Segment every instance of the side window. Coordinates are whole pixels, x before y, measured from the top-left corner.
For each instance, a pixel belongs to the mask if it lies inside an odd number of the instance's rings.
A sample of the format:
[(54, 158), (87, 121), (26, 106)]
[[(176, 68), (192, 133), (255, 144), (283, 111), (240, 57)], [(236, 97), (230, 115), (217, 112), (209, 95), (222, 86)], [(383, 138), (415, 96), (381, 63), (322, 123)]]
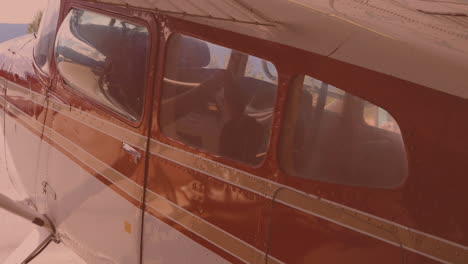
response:
[(96, 102), (116, 112), (134, 122), (140, 120), (143, 109), (146, 78), (146, 73), (149, 44), (149, 35), (146, 28), (120, 19), (88, 11), (73, 9), (64, 20), (57, 35), (55, 57), (58, 70), (66, 83), (73, 89)]
[(349, 185), (356, 185), (369, 187), (390, 188), (398, 186), (407, 177), (407, 164), (405, 148), (398, 124), (388, 112), (373, 104), (333, 86), (305, 75), (304, 80), (298, 80), (297, 87), (291, 92), (287, 109), (285, 125), (282, 129), (280, 149), (280, 164), (283, 170), (290, 175), (302, 178)]
[(38, 40), (35, 46), (34, 51), (34, 58), (36, 63), (45, 73), (49, 74), (49, 65), (52, 54), (59, 13), (60, 9), (60, 0), (49, 0), (48, 3), (47, 8), (43, 15), (38, 34)]
[[(270, 70), (269, 74), (277, 74), (273, 64), (253, 56), (197, 39), (179, 34), (173, 34), (169, 40), (166, 58), (165, 73), (159, 115), (160, 128), (165, 135), (187, 145), (224, 157), (251, 165), (258, 165), (263, 161), (268, 146), (277, 88), (276, 75), (271, 78), (266, 77), (262, 65), (267, 64)], [(250, 74), (259, 72), (258, 77)]]

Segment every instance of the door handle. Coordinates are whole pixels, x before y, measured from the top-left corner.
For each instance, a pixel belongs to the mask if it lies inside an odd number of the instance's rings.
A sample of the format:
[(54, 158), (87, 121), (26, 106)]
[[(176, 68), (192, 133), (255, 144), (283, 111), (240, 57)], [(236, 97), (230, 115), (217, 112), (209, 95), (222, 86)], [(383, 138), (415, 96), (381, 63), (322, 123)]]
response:
[(135, 163), (139, 163), (138, 162), (141, 157), (141, 153), (134, 148), (132, 146), (125, 142), (122, 142), (122, 149), (126, 152), (131, 156), (133, 157)]

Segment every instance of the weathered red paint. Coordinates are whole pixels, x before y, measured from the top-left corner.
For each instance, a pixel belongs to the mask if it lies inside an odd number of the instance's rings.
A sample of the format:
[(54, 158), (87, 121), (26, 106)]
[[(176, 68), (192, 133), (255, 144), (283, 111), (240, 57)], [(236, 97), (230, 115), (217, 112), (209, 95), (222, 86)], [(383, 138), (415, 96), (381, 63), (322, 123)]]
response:
[[(468, 182), (465, 163), (468, 155), (468, 124), (463, 114), (468, 112), (468, 104), (466, 100), (383, 74), (294, 48), (158, 14), (82, 1), (66, 1), (63, 7), (61, 20), (71, 7), (86, 8), (101, 12), (120, 16), (149, 26), (152, 43), (146, 94), (145, 109), (141, 123), (130, 123), (70, 90), (54, 72), (51, 87), (47, 87), (47, 79), (33, 66), (32, 49), (32, 37), (15, 40), (9, 47), (4, 43), (0, 58), (3, 63), (0, 76), (40, 94), (56, 98), (69, 105), (137, 133), (189, 152), (249, 173), (347, 206), (463, 245), (468, 245), (468, 211), (465, 204)], [(143, 157), (136, 164), (121, 148), (121, 141), (80, 123), (50, 109), (33, 103), (8, 90), (4, 96), (7, 101), (51, 128), (135, 182), (163, 196), (190, 212), (253, 246), (286, 263), (325, 263), (342, 262), (357, 263), (370, 262), (394, 263), (402, 261), (409, 263), (429, 263), (434, 261), (427, 258), (321, 219), (314, 217), (241, 188), (139, 150)], [(278, 91), (270, 144), (265, 162), (257, 167), (252, 167), (195, 149), (165, 137), (158, 127), (158, 108), (164, 70), (166, 42), (172, 32), (185, 34), (263, 58), (274, 63), (279, 73)], [(278, 147), (286, 100), (291, 81), (299, 74), (306, 74), (333, 85), (384, 108), (398, 121), (405, 142), (410, 174), (401, 186), (390, 190), (340, 185), (302, 179), (285, 174), (278, 166)], [(149, 208), (145, 210), (231, 262), (239, 262), (236, 258)], [(137, 206), (145, 207), (115, 188), (113, 189)], [(218, 197), (210, 197), (210, 189), (224, 194)], [(176, 197), (188, 192), (195, 196), (182, 199)], [(85, 169), (86, 165), (67, 154)], [(103, 177), (96, 175), (99, 179), (112, 187)], [(242, 193), (236, 198), (232, 198), (232, 193)]]

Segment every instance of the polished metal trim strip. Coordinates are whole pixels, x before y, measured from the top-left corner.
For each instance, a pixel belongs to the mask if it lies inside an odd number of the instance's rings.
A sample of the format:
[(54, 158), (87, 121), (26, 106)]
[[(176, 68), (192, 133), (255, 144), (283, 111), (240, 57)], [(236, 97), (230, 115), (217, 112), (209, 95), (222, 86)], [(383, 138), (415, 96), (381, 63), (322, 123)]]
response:
[[(161, 196), (149, 190), (146, 195), (146, 204), (154, 210), (201, 237), (242, 261), (246, 263), (265, 263), (265, 252), (259, 250), (247, 243), (180, 207)], [(101, 175), (124, 192), (139, 202), (142, 202), (143, 191), (143, 187), (132, 181), (122, 174), (101, 161), (48, 126), (44, 126), (44, 136), (64, 149), (73, 156), (97, 173)], [(5, 98), (0, 97), (0, 105), (6, 106), (7, 110), (20, 120), (26, 123), (37, 132), (41, 133), (42, 124), (25, 113), (12, 104), (5, 101)], [(284, 263), (273, 257), (268, 257), (268, 263), (281, 264)]]
[[(276, 191), (275, 201), (309, 214), (385, 242), (408, 250), (444, 263), (463, 263), (468, 257), (468, 247), (433, 235), (422, 232), (400, 224), (330, 201), (314, 195), (308, 194), (296, 189), (242, 171), (173, 147), (151, 138), (150, 147), (150, 152), (155, 155), (188, 168), (273, 200)], [(145, 137), (88, 113), (61, 103), (55, 100), (49, 99), (49, 108), (115, 138), (124, 141), (144, 151), (146, 144)], [(44, 106), (44, 100), (45, 96), (38, 94), (18, 85), (9, 82), (9, 89), (21, 90), (26, 98)]]
[(43, 135), (66, 150), (70, 154), (82, 162), (87, 166), (104, 177), (124, 192), (141, 203), (143, 196), (143, 187), (128, 178), (108, 165), (94, 157), (94, 156), (78, 146), (51, 128), (42, 124), (25, 113), (12, 104), (0, 97), (0, 105), (4, 105), (8, 111), (14, 115), (15, 117), (24, 122), (39, 134), (42, 133), (42, 127), (44, 131)]
[(49, 97), (48, 103), (46, 100), (46, 96), (32, 91), (10, 81), (8, 90), (21, 94), (24, 99), (27, 99), (44, 107), (48, 107), (53, 110), (59, 112), (59, 113), (76, 121), (80, 122), (89, 127), (97, 130), (103, 133), (113, 137), (135, 147), (143, 151), (146, 151), (146, 137), (135, 132), (117, 125), (113, 123), (81, 110), (70, 105), (67, 105)]
[(239, 187), (298, 210), (376, 239), (411, 251), (443, 263), (463, 263), (468, 257), (468, 247), (418, 231), (391, 221), (321, 198), (263, 178), (229, 167), (225, 165), (199, 156), (152, 139), (150, 143), (150, 152), (154, 155), (225, 182)]
[[(222, 249), (228, 253), (233, 255), (244, 263), (261, 264), (265, 264), (265, 252), (259, 250), (251, 245), (208, 222), (187, 211), (161, 196), (147, 189), (146, 201), (146, 205), (180, 225)], [(276, 264), (282, 264), (283, 262), (277, 259), (272, 256), (268, 256), (267, 263)]]

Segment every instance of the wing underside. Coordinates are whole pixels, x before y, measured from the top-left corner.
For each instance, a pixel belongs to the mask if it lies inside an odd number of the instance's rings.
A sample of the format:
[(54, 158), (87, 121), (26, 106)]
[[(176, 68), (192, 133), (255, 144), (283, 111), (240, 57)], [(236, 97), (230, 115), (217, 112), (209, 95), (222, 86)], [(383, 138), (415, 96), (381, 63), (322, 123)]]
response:
[(96, 1), (125, 6), (131, 6), (196, 22), (209, 25), (295, 47), (390, 75), (464, 98), (468, 98), (468, 87), (465, 80), (466, 69), (468, 69), (468, 2), (463, 0), (439, 1), (412, 0), (408, 1), (398, 0), (389, 1), (379, 0), (258, 0), (254, 1), (236, 0), (100, 0)]

